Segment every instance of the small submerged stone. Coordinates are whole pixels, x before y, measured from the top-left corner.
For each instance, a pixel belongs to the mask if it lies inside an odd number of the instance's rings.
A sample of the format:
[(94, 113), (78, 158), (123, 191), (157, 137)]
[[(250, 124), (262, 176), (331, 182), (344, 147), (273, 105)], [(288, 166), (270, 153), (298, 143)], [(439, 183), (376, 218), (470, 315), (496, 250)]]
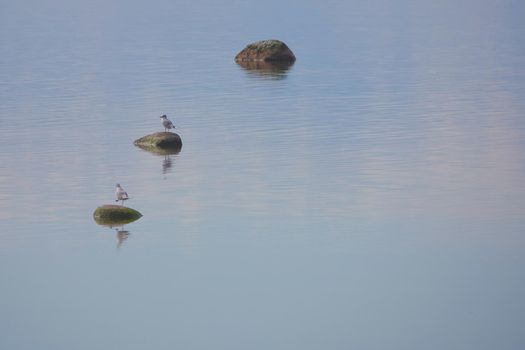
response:
[(141, 213), (131, 208), (126, 207), (119, 205), (104, 205), (99, 207), (94, 211), (93, 215), (94, 219), (98, 224), (102, 225), (106, 225), (114, 226), (126, 224), (137, 220), (142, 217)]
[(293, 62), (297, 59), (293, 53), (284, 42), (277, 40), (264, 40), (249, 44), (240, 52), (236, 55), (235, 60), (237, 62), (250, 61), (283, 62)]
[(175, 133), (169, 132), (158, 132), (153, 134), (147, 135), (134, 141), (134, 144), (137, 146), (147, 150), (154, 148), (158, 148), (163, 149), (174, 151), (182, 149), (182, 141), (179, 135)]

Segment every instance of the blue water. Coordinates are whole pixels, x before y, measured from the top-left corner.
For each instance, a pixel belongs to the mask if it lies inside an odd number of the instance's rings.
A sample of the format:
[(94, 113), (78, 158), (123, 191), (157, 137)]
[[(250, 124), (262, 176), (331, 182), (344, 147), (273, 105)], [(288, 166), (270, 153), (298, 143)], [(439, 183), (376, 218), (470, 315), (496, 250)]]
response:
[[(525, 43), (525, 6), (519, 1), (240, 1), (12, 1), (0, 0), (0, 349), (477, 349), (524, 349), (525, 281)], [(248, 43), (273, 37), (285, 41), (298, 58), (289, 70), (249, 70), (237, 65), (232, 58)], [(97, 206), (114, 202), (114, 186), (118, 181), (132, 197), (126, 204), (145, 216), (124, 227), (109, 228), (95, 224), (91, 214)], [(173, 120), (184, 143), (181, 153), (165, 156), (148, 153), (133, 146), (134, 139), (162, 129), (159, 118), (164, 113)]]

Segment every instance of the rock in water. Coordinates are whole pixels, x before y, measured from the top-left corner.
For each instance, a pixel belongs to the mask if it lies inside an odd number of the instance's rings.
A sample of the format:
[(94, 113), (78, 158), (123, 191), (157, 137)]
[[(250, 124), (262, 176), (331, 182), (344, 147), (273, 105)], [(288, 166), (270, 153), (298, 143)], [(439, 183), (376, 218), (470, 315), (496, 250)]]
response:
[(137, 220), (142, 217), (141, 213), (131, 208), (126, 207), (119, 205), (104, 205), (97, 208), (93, 214), (94, 219), (98, 224), (103, 225), (107, 225), (114, 226), (126, 224)]
[(148, 135), (134, 141), (135, 145), (145, 149), (151, 148), (155, 148), (175, 150), (180, 150), (182, 147), (182, 142), (180, 137), (178, 134), (170, 132), (159, 132), (152, 134)]
[(293, 62), (297, 59), (291, 50), (290, 50), (286, 44), (278, 40), (263, 40), (247, 45), (245, 49), (238, 53), (235, 58), (235, 62), (250, 61), (282, 62)]

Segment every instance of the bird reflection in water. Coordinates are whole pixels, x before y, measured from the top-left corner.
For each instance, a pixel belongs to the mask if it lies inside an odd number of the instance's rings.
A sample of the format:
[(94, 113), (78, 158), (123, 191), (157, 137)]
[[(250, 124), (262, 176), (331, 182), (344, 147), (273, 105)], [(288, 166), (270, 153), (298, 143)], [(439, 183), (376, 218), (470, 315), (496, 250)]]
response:
[(101, 226), (103, 226), (115, 231), (116, 232), (117, 248), (117, 249), (121, 247), (123, 243), (127, 240), (130, 235), (130, 231), (124, 229), (125, 224), (129, 223), (131, 221), (112, 221), (114, 222), (106, 221), (102, 222), (99, 220), (94, 220)]
[(163, 179), (166, 180), (167, 178), (167, 174), (172, 172), (172, 167), (175, 161), (175, 158), (177, 154), (178, 154), (180, 150), (178, 151), (168, 152), (164, 153), (164, 157), (162, 163), (162, 169)]
[(173, 164), (172, 159), (170, 155), (165, 155), (164, 158), (162, 165), (162, 173), (165, 175), (170, 172)]
[(237, 64), (245, 70), (251, 75), (258, 76), (267, 79), (273, 79), (277, 80), (286, 78), (289, 70), (293, 66), (294, 62), (288, 62), (286, 61), (282, 62), (276, 61), (277, 62), (261, 61), (237, 61)]
[(123, 225), (120, 229), (118, 228), (114, 229), (116, 230), (117, 246), (117, 249), (119, 249), (122, 245), (125, 240), (127, 240), (130, 234), (130, 232), (126, 230), (124, 230), (124, 226)]
[(151, 154), (163, 157), (162, 166), (162, 174), (164, 175), (164, 179), (166, 179), (166, 175), (171, 172), (172, 167), (174, 163), (174, 158), (180, 153), (181, 149), (180, 147), (170, 148), (149, 147), (145, 147), (137, 144), (137, 147)]

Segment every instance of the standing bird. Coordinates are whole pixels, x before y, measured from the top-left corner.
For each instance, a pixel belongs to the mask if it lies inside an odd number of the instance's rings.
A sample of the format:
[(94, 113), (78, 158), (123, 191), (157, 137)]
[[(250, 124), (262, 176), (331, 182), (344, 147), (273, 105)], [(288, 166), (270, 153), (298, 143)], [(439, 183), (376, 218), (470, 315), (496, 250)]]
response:
[(118, 198), (114, 201), (118, 202), (119, 200), (122, 201), (122, 207), (123, 205), (124, 200), (130, 199), (127, 193), (120, 185), (121, 184), (116, 184), (116, 192), (115, 190), (116, 198)]
[(160, 118), (163, 126), (165, 128), (165, 132), (170, 129), (175, 128), (174, 124), (168, 119), (166, 115), (162, 115)]

